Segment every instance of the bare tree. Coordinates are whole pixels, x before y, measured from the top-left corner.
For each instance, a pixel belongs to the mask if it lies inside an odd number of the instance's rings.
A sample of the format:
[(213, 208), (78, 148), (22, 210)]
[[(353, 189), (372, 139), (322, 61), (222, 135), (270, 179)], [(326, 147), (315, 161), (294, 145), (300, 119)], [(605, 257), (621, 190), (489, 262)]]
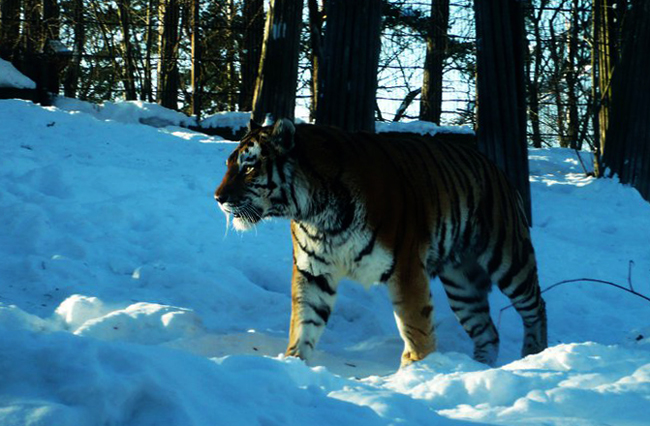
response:
[(327, 20), (323, 43), (322, 62), (319, 68), (319, 76), (318, 101), (316, 115), (316, 123), (337, 126), (349, 131), (365, 130), (374, 131), (374, 116), (380, 43), (381, 0), (359, 0), (355, 1), (337, 0), (329, 0), (327, 8)]
[(524, 70), (524, 56), (525, 36), (522, 5), (518, 0), (475, 0), (477, 47), (478, 122), (477, 134), (480, 150), (493, 160), (506, 174), (523, 199), (525, 210), (531, 224), (531, 212), (529, 176), (526, 137), (526, 112)]
[(309, 16), (310, 41), (311, 45), (310, 57), (311, 65), (310, 97), (310, 118), (315, 121), (318, 99), (318, 77), (320, 66), (322, 59), (322, 36), (323, 18), (325, 14), (324, 4), (323, 8), (319, 8), (318, 0), (308, 0)]
[(607, 145), (601, 145), (603, 166), (619, 176), (622, 183), (628, 183), (637, 188), (645, 200), (650, 200), (650, 98), (648, 94), (650, 90), (650, 56), (640, 53), (650, 45), (650, 3), (642, 0), (633, 0), (631, 10), (627, 12), (623, 36), (623, 50), (619, 61), (613, 72), (610, 90), (611, 102), (608, 126), (606, 132)]
[(178, 91), (179, 87), (178, 56), (178, 38), (180, 9), (179, 0), (160, 0), (159, 9), (160, 22), (159, 45), (160, 58), (158, 66), (158, 100), (162, 106), (173, 109), (178, 109)]
[(423, 76), (422, 90), (419, 119), (429, 121), (439, 124), (442, 110), (443, 67), (447, 52), (447, 34), (449, 19), (449, 0), (431, 0), (431, 13), (429, 29), (426, 35), (426, 43), (427, 47)]
[(12, 61), (18, 58), (16, 56), (18, 50), (18, 46), (20, 33), (20, 24), (21, 0), (3, 0), (0, 6), (1, 15), (0, 28), (0, 57), (6, 60)]
[(264, 13), (263, 0), (244, 0), (242, 13), (245, 27), (243, 37), (242, 47), (240, 52), (241, 62), (241, 77), (239, 95), (239, 111), (252, 111), (252, 106), (254, 89), (259, 67), (264, 33)]
[(528, 114), (531, 125), (532, 133), (532, 142), (534, 148), (542, 148), (542, 138), (540, 124), (540, 101), (542, 81), (542, 59), (544, 50), (542, 40), (542, 16), (549, 0), (541, 0), (537, 11), (532, 7), (529, 8), (529, 19), (532, 24), (533, 45), (526, 64), (528, 77), (527, 81), (528, 93)]
[(130, 40), (131, 36), (131, 0), (118, 0), (117, 3), (122, 36), (121, 41), (121, 52), (124, 63), (122, 70), (122, 79), (125, 91), (125, 96), (126, 100), (133, 100), (137, 99), (135, 84), (135, 67), (131, 44)]
[(270, 6), (266, 22), (264, 41), (261, 55), (260, 64), (254, 95), (252, 119), (261, 123), (269, 114), (273, 119), (284, 118), (294, 119), (294, 115), (298, 70), (299, 37), (302, 18), (303, 0), (272, 0)]
[(66, 70), (64, 81), (64, 96), (73, 98), (77, 96), (77, 92), (81, 70), (81, 60), (84, 52), (85, 38), (84, 11), (84, 7), (83, 0), (73, 0), (72, 5), (72, 15), (74, 36), (73, 41), (73, 51), (72, 58)]
[(155, 31), (154, 26), (156, 15), (156, 11), (158, 7), (158, 0), (148, 0), (147, 2), (146, 21), (146, 29), (144, 38), (145, 40), (145, 51), (143, 75), (143, 80), (141, 90), (140, 99), (153, 102), (152, 73), (153, 73), (152, 58), (153, 51), (155, 44)]

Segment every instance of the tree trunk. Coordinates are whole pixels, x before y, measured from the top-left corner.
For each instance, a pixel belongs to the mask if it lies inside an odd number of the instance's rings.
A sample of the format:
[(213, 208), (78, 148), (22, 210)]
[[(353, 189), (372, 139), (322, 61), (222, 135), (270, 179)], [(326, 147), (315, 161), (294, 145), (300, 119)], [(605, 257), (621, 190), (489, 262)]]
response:
[(294, 119), (296, 87), (297, 87), (300, 29), (302, 18), (303, 0), (272, 0), (266, 22), (264, 41), (262, 50), (258, 75), (254, 95), (254, 105), (252, 117), (256, 122), (262, 122), (268, 115), (274, 120), (281, 118)]
[(623, 51), (612, 77), (611, 88), (611, 104), (608, 127), (606, 132), (607, 146), (603, 147), (602, 156), (603, 166), (619, 176), (621, 182), (636, 187), (645, 199), (650, 201), (650, 98), (648, 94), (650, 90), (650, 56), (640, 53), (650, 45), (650, 3), (642, 0), (633, 0), (632, 8), (626, 16)]
[(23, 4), (22, 43), (22, 53), (20, 70), (28, 77), (32, 79), (36, 84), (38, 90), (43, 87), (41, 72), (39, 64), (41, 63), (40, 54), (43, 46), (42, 33), (42, 21), (41, 17), (42, 11), (42, 4), (37, 0), (23, 0)]
[(180, 11), (179, 0), (161, 0), (159, 6), (159, 21), (162, 25), (160, 27), (160, 39), (159, 46), (160, 58), (158, 68), (158, 100), (161, 105), (167, 108), (178, 110), (178, 104), (179, 75), (177, 62), (178, 56), (178, 31)]
[(16, 58), (18, 47), (20, 32), (20, 24), (21, 0), (3, 0), (0, 5), (1, 16), (0, 29), (0, 58), (13, 62)]
[(241, 72), (239, 106), (240, 111), (252, 111), (254, 89), (260, 64), (260, 58), (264, 34), (264, 13), (263, 0), (245, 0), (243, 6), (243, 20), (246, 26), (243, 37), (242, 50), (239, 56), (242, 58), (241, 65)]
[(124, 64), (122, 79), (125, 91), (125, 96), (126, 100), (136, 100), (137, 96), (135, 86), (135, 69), (131, 43), (130, 42), (130, 26), (131, 0), (118, 0), (117, 4), (118, 8), (118, 12), (122, 33), (121, 47)]
[(226, 49), (227, 88), (227, 100), (228, 110), (235, 111), (238, 103), (238, 96), (236, 92), (238, 85), (238, 78), (235, 64), (236, 44), (236, 33), (233, 29), (233, 25), (235, 25), (236, 13), (235, 5), (233, 0), (228, 0), (227, 4), (229, 32), (228, 30), (226, 40), (227, 44)]
[(607, 131), (609, 126), (612, 90), (611, 83), (613, 70), (616, 64), (618, 56), (618, 23), (615, 18), (615, 10), (613, 6), (616, 0), (594, 0), (594, 15), (596, 54), (598, 65), (597, 81), (591, 83), (597, 85), (598, 105), (598, 127), (599, 148), (595, 156), (595, 172), (597, 176), (603, 175), (604, 171), (600, 163), (601, 157), (605, 151)]
[(423, 73), (423, 80), (419, 119), (440, 124), (440, 119), (442, 112), (443, 67), (447, 52), (447, 34), (449, 18), (449, 0), (431, 0), (431, 8), (430, 27), (426, 39), (427, 48)]
[(67, 63), (68, 58), (66, 52), (60, 48), (64, 47), (60, 44), (60, 10), (57, 0), (43, 0), (43, 17), (41, 34), (42, 40), (42, 55), (39, 65), (41, 68), (41, 74), (43, 87), (47, 93), (45, 98), (40, 101), (49, 104), (50, 100), (49, 94), (59, 94), (60, 79), (59, 75)]
[(200, 68), (201, 64), (200, 31), (199, 17), (200, 5), (200, 0), (191, 0), (191, 78), (192, 91), (191, 104), (191, 114), (196, 117), (197, 120), (200, 120), (201, 112), (201, 93), (202, 89), (200, 84), (201, 72)]
[(74, 98), (77, 96), (77, 90), (81, 73), (81, 61), (84, 51), (85, 38), (84, 11), (83, 0), (73, 0), (72, 5), (72, 12), (74, 29), (73, 50), (72, 59), (67, 68), (64, 80), (64, 96)]
[(567, 87), (566, 91), (567, 95), (567, 111), (566, 130), (567, 128), (566, 138), (568, 145), (571, 149), (579, 149), (579, 128), (580, 126), (578, 108), (577, 89), (577, 79), (576, 60), (578, 47), (579, 27), (579, 0), (572, 0), (570, 27), (568, 32), (567, 53), (567, 63), (565, 69), (565, 78)]
[(526, 138), (526, 111), (524, 73), (524, 58), (525, 36), (521, 2), (514, 0), (475, 0), (477, 46), (478, 127), (477, 132), (479, 148), (503, 170), (518, 191), (522, 198), (526, 214), (531, 224), (531, 211), (529, 173)]
[(557, 112), (556, 119), (556, 124), (560, 147), (568, 147), (569, 145), (567, 138), (565, 108), (563, 100), (563, 90), (561, 85), (564, 67), (564, 62), (562, 58), (564, 57), (564, 44), (558, 38), (555, 32), (554, 22), (549, 22), (550, 42), (550, 57), (553, 64), (553, 69), (550, 78), (550, 85)]
[[(533, 26), (534, 47), (532, 53), (529, 58), (528, 65), (529, 66), (528, 73), (529, 77), (528, 82), (528, 94), (529, 104), (528, 108), (529, 114), (529, 120), (531, 124), (533, 148), (542, 148), (542, 139), (540, 125), (540, 99), (541, 73), (541, 69), (543, 54), (541, 27), (542, 16), (548, 0), (541, 0), (538, 14), (533, 14), (534, 10), (531, 6), (531, 19)], [(530, 62), (533, 62), (533, 68), (531, 74), (530, 66)]]
[(147, 4), (146, 24), (147, 26), (145, 36), (145, 55), (144, 74), (141, 94), (140, 99), (150, 102), (154, 101), (152, 83), (152, 62), (151, 60), (155, 37), (154, 24), (156, 13), (158, 6), (158, 0), (149, 0)]
[(318, 0), (308, 0), (309, 12), (309, 20), (310, 36), (311, 50), (310, 54), (311, 68), (310, 97), (310, 118), (313, 122), (316, 117), (318, 94), (318, 83), (319, 69), (322, 58), (322, 34), (323, 18), (325, 10), (319, 11)]
[(374, 131), (375, 117), (374, 113), (377, 83), (377, 74), (380, 46), (381, 0), (359, 0), (355, 1), (337, 0), (329, 0), (328, 5), (326, 26), (323, 45), (323, 56), (319, 71), (318, 104), (316, 114), (316, 123), (336, 126), (349, 131), (367, 130)]

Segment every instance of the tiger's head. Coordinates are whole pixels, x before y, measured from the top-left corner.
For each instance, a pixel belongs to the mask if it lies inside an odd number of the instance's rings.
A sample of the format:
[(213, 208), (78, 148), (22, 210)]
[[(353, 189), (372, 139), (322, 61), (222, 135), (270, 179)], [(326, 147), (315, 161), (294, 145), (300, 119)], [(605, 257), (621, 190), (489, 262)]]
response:
[(215, 193), (215, 199), (228, 218), (233, 217), (233, 226), (238, 230), (247, 230), (266, 217), (289, 217), (295, 207), (295, 196), (290, 188), (293, 178), (293, 169), (290, 157), (294, 144), (295, 127), (289, 119), (281, 119), (271, 126), (261, 126), (251, 120), (248, 127), (248, 131), (228, 159), (226, 173)]

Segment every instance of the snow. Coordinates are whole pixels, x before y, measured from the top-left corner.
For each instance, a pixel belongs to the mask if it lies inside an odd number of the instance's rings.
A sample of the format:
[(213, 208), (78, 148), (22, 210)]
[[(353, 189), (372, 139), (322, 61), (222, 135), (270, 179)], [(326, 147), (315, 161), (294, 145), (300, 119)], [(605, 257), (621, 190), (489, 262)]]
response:
[(473, 134), (475, 133), (470, 127), (464, 126), (440, 126), (431, 122), (416, 120), (410, 121), (390, 122), (376, 122), (376, 133), (391, 132), (407, 132), (433, 136), (438, 133), (450, 133)]
[(60, 96), (55, 98), (54, 105), (62, 110), (70, 112), (81, 112), (92, 115), (101, 120), (111, 120), (126, 123), (137, 123), (149, 125), (155, 127), (178, 126), (186, 127), (192, 125), (196, 125), (196, 120), (180, 112), (171, 110), (163, 107), (157, 104), (141, 101), (121, 101), (115, 102), (107, 101), (102, 104), (94, 104), (74, 99)]
[(7, 88), (5, 87), (20, 89), (35, 89), (36, 85), (33, 81), (21, 73), (9, 62), (3, 59), (0, 59), (0, 88)]
[(247, 127), (249, 123), (251, 115), (250, 112), (220, 112), (208, 116), (202, 119), (200, 125), (204, 128), (229, 127), (235, 132), (236, 132)]
[[(291, 247), (287, 221), (268, 221), (247, 233), (226, 233), (225, 222), (211, 195), (222, 177), (233, 143), (180, 128), (186, 118), (151, 104), (131, 102), (106, 104), (100, 108), (65, 99), (49, 109), (18, 100), (0, 101), (0, 408), (0, 425), (181, 425), (441, 425), (488, 424), (511, 425), (648, 425), (650, 402), (650, 303), (606, 285), (584, 282), (561, 285), (545, 293), (548, 308), (550, 349), (519, 360), (522, 330), (519, 318), (497, 290), (490, 295), (492, 312), (501, 334), (501, 353), (496, 369), (471, 360), (471, 343), (452, 314), (439, 282), (432, 281), (439, 350), (423, 361), (398, 371), (401, 346), (385, 287), (376, 286), (367, 291), (351, 282), (345, 282), (312, 366), (281, 355), (286, 345), (290, 308)], [(647, 278), (650, 267), (650, 206), (636, 191), (613, 180), (586, 177), (573, 150), (555, 149), (529, 150), (534, 222), (532, 230), (543, 289), (564, 279), (591, 278), (611, 281), (650, 295)], [(439, 131), (424, 123), (391, 126), (390, 130)], [(223, 115), (222, 121), (235, 123), (242, 117)]]

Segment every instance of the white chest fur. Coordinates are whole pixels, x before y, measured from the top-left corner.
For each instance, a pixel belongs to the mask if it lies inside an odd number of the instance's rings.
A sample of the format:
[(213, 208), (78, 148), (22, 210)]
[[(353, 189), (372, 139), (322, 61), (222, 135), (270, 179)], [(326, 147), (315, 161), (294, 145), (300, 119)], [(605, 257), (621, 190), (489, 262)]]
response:
[(393, 259), (391, 251), (382, 246), (374, 237), (370, 229), (353, 229), (343, 235), (335, 236), (327, 236), (319, 233), (317, 229), (306, 224), (294, 224), (292, 228), (295, 241), (294, 248), (294, 254), (297, 267), (302, 270), (306, 270), (315, 275), (327, 274), (337, 281), (344, 277), (354, 280), (367, 287), (381, 281), (381, 276), (392, 267)]

